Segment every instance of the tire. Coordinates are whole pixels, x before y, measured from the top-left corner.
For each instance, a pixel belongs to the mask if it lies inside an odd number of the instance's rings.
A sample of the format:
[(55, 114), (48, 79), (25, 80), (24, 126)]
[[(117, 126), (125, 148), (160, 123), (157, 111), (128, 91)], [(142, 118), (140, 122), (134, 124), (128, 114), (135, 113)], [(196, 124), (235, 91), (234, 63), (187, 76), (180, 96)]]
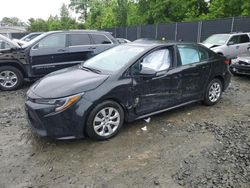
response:
[(213, 79), (208, 85), (206, 91), (204, 99), (204, 103), (209, 106), (214, 105), (219, 102), (220, 99), (222, 94), (222, 84), (220, 80), (218, 79)]
[(10, 66), (4, 66), (0, 67), (0, 89), (6, 91), (16, 90), (18, 88), (23, 84), (23, 75), (20, 70), (17, 69), (17, 68)]
[(121, 106), (115, 102), (113, 101), (105, 101), (95, 107), (90, 113), (88, 117), (86, 125), (86, 129), (85, 129), (87, 134), (91, 139), (98, 140), (106, 140), (111, 138), (117, 134), (121, 128), (123, 124), (124, 120), (124, 112)]
[(224, 54), (220, 52), (216, 53), (221, 56), (224, 56)]

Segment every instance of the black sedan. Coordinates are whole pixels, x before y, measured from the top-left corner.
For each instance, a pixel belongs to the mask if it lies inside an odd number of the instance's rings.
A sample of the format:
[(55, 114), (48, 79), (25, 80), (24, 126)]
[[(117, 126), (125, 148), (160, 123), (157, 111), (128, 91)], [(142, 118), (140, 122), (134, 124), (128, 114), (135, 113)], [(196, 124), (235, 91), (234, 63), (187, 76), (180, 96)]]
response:
[(250, 77), (250, 52), (246, 53), (245, 53), (238, 56), (237, 58), (232, 60), (232, 63), (230, 67), (231, 72), (235, 75), (249, 75)]
[(166, 43), (154, 41), (142, 41), (130, 43), (115, 47), (96, 56), (82, 64), (82, 65), (57, 71), (48, 75), (34, 84), (27, 93), (27, 99), (25, 103), (27, 115), (29, 123), (35, 132), (41, 136), (51, 137), (60, 139), (81, 138), (87, 136), (99, 140), (103, 140), (108, 139), (117, 134), (124, 122), (129, 122), (140, 119), (175, 108), (195, 102), (202, 101), (207, 105), (213, 105), (217, 103), (221, 97), (223, 91), (228, 87), (231, 77), (228, 67), (229, 61), (223, 57), (200, 45), (187, 43)]

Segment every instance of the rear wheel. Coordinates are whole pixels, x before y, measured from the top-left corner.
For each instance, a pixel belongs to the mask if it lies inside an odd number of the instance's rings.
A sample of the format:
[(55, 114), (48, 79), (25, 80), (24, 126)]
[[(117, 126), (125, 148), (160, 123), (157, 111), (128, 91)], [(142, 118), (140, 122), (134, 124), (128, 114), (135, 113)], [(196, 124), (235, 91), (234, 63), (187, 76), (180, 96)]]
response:
[(3, 90), (7, 91), (14, 90), (21, 86), (23, 83), (23, 73), (22, 75), (21, 71), (14, 67), (10, 66), (3, 66), (1, 67), (0, 68), (0, 89)]
[(110, 138), (116, 135), (119, 131), (123, 124), (124, 120), (124, 114), (123, 110), (120, 105), (115, 102), (111, 101), (106, 101), (96, 106), (91, 112), (88, 118), (86, 126), (86, 131), (89, 137), (96, 140), (105, 140)]
[(220, 100), (222, 93), (222, 84), (220, 80), (218, 79), (213, 79), (208, 85), (207, 89), (206, 90), (204, 102), (205, 104), (211, 106), (209, 105), (213, 105), (215, 104)]

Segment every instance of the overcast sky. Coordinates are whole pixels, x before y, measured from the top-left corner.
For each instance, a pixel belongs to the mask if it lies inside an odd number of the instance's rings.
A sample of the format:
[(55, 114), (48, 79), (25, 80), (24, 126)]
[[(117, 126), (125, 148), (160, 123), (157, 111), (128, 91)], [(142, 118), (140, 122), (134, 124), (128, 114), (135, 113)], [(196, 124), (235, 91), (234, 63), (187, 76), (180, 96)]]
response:
[(1, 0), (0, 3), (0, 20), (4, 17), (17, 17), (26, 22), (29, 18), (33, 17), (34, 18), (41, 18), (45, 19), (52, 15), (54, 16), (59, 14), (59, 12), (60, 8), (63, 3), (68, 4), (69, 4), (70, 0)]

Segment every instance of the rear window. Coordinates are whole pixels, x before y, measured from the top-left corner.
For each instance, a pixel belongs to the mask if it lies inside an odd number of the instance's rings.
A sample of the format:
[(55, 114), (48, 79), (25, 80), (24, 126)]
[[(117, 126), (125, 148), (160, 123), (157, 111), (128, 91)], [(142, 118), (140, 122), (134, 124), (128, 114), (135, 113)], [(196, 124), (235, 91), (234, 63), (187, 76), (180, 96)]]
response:
[(75, 46), (86, 45), (90, 45), (91, 43), (90, 38), (88, 34), (70, 34), (69, 37), (69, 46)]
[(184, 65), (192, 64), (194, 63), (198, 63), (200, 60), (200, 55), (198, 50), (192, 45), (179, 45), (177, 46), (178, 48), (181, 60), (181, 64)]
[(203, 61), (209, 59), (210, 57), (209, 52), (204, 48), (200, 47), (198, 48), (200, 59), (200, 61)]
[(111, 42), (105, 35), (93, 34), (92, 33), (92, 37), (95, 44), (111, 44)]

